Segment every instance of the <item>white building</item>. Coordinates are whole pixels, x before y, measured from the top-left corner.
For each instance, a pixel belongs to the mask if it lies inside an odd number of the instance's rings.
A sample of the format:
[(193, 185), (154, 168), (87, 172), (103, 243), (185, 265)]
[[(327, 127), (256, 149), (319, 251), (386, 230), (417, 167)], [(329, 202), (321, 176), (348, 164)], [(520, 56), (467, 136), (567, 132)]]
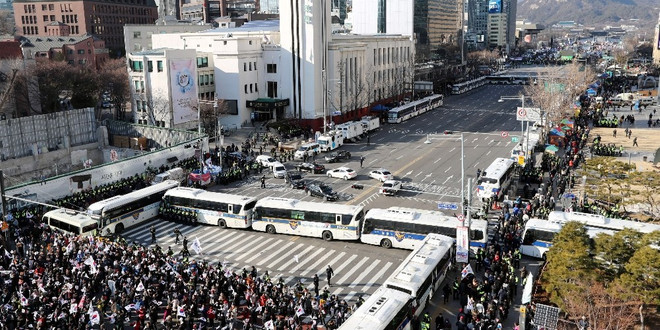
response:
[[(653, 40), (652, 44), (653, 54), (652, 52), (653, 63), (658, 64), (660, 64), (660, 12), (659, 14), (658, 21), (655, 28), (655, 36)], [(660, 97), (660, 94), (657, 96)]]
[[(218, 99), (223, 109), (220, 120), (222, 125), (231, 127), (244, 125), (252, 119), (260, 120), (286, 118), (299, 119), (301, 123), (317, 128), (321, 126), (326, 115), (334, 114), (333, 121), (342, 122), (367, 114), (371, 105), (402, 95), (406, 86), (412, 86), (414, 47), (410, 35), (331, 35), (330, 30), (330, 13), (329, 2), (308, 0), (299, 2), (300, 7), (292, 9), (290, 1), (280, 1), (280, 21), (252, 21), (238, 28), (215, 29), (193, 33), (164, 34), (152, 35), (153, 51), (127, 54), (131, 65), (129, 72), (138, 122), (151, 124), (155, 122), (167, 127), (196, 128), (197, 117), (190, 119), (197, 108), (195, 100), (203, 104)], [(161, 60), (164, 68), (181, 62), (183, 58), (192, 59), (207, 58), (207, 67), (194, 66), (192, 74), (196, 79), (197, 98), (188, 99), (182, 104), (176, 71), (165, 69), (161, 72), (137, 68), (133, 63), (137, 61), (156, 63)], [(153, 113), (157, 99), (170, 100), (170, 107), (158, 113), (170, 114), (159, 121)], [(208, 74), (212, 83), (199, 85)], [(178, 118), (190, 118), (186, 124), (180, 123)]]

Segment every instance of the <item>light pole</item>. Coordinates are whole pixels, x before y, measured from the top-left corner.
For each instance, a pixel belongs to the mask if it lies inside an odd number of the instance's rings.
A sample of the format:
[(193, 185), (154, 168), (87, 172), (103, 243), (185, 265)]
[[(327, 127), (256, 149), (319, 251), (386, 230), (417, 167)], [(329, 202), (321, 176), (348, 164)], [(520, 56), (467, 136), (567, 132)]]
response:
[[(521, 139), (525, 136), (524, 127), (524, 123), (527, 122), (527, 133), (525, 138), (526, 142), (526, 145), (524, 149), (525, 159), (526, 161), (529, 150), (528, 151), (529, 144), (529, 121), (521, 121)], [(521, 108), (525, 109), (525, 95), (521, 95), (519, 96), (500, 96), (499, 100), (497, 101), (500, 103), (504, 102), (506, 100), (520, 100), (522, 104)], [(522, 140), (521, 142), (521, 149), (522, 147)]]
[[(460, 133), (461, 149), (461, 201), (460, 199), (461, 206), (461, 210), (462, 214), (465, 214), (465, 208), (464, 201), (465, 195), (464, 191), (465, 187), (464, 159), (464, 133), (462, 132)], [(424, 144), (432, 144), (431, 139), (450, 140), (455, 140), (458, 138), (451, 138), (444, 135), (440, 137), (434, 137), (435, 134), (427, 134), (427, 138)]]

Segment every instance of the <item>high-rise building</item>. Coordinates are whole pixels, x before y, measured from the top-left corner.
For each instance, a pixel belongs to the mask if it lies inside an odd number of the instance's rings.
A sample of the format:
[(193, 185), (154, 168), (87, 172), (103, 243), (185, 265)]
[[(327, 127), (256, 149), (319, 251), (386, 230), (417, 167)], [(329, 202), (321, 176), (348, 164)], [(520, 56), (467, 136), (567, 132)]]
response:
[(331, 3), (331, 10), (333, 14), (334, 17), (335, 13), (337, 18), (338, 16), (339, 22), (339, 23), (343, 25), (345, 20), (347, 17), (347, 0), (332, 0)]
[(499, 47), (507, 53), (515, 47), (515, 33), (517, 4), (517, 0), (488, 0), (488, 14), (487, 19), (488, 29), (487, 40), (489, 49)]
[(463, 1), (459, 0), (362, 0), (353, 2), (353, 17), (360, 18), (353, 21), (353, 32), (357, 34), (375, 34), (382, 33), (407, 35), (415, 38), (416, 44), (416, 53), (419, 58), (432, 58), (434, 53), (446, 45), (458, 45), (462, 28)]
[(656, 24), (655, 31), (655, 37), (653, 41), (653, 63), (658, 64), (660, 64), (660, 14), (659, 12), (658, 23)]
[(468, 0), (467, 19), (467, 32), (466, 37), (478, 48), (484, 47), (486, 44), (488, 32), (488, 0)]
[(111, 56), (118, 56), (122, 54), (124, 49), (123, 26), (127, 24), (153, 24), (158, 16), (157, 7), (154, 0), (97, 0), (93, 1), (88, 0), (41, 1), (29, 0), (16, 0), (13, 4), (16, 33), (21, 36), (46, 36), (48, 32), (48, 26), (56, 22), (68, 25), (70, 35), (79, 36), (90, 34), (97, 36), (104, 41), (107, 48), (111, 50)]
[(279, 0), (260, 0), (260, 7), (259, 12), (263, 13), (274, 14), (279, 13)]

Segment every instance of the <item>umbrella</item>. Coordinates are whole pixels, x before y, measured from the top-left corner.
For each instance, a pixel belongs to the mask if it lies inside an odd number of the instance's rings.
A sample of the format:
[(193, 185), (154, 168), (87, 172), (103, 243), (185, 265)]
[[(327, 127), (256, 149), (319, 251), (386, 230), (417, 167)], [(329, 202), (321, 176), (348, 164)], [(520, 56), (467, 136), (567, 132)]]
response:
[(545, 152), (553, 153), (553, 154), (559, 150), (560, 149), (556, 146), (549, 144), (545, 146)]
[(565, 126), (567, 125), (569, 126), (574, 125), (574, 121), (566, 118), (565, 118), (561, 120), (560, 123)]

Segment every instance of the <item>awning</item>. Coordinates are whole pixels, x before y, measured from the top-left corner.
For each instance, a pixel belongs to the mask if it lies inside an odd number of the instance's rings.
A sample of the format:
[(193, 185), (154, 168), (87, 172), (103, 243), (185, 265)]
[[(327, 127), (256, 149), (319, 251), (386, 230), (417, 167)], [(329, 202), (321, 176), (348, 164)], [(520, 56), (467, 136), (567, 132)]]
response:
[(261, 109), (269, 109), (281, 107), (288, 106), (290, 103), (289, 99), (260, 98), (259, 98), (251, 101), (250, 100), (246, 101), (246, 107), (250, 108)]

